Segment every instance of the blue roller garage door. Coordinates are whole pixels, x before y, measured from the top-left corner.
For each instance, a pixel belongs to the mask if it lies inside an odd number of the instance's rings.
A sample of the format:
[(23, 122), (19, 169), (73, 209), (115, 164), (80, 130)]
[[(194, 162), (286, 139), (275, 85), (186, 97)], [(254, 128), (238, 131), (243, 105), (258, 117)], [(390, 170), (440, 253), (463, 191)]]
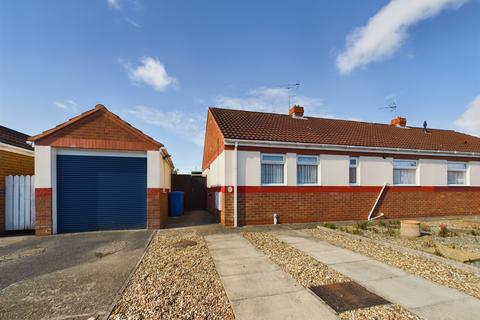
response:
[(147, 169), (146, 158), (136, 157), (69, 155), (57, 155), (57, 233), (103, 230), (130, 229), (146, 228), (147, 194)]

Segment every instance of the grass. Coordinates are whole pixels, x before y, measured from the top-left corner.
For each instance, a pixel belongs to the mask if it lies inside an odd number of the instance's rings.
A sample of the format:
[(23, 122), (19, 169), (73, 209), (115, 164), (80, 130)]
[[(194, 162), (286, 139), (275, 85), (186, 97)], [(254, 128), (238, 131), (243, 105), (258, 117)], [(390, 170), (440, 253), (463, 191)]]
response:
[(337, 230), (337, 226), (333, 223), (325, 223), (324, 222), (323, 227), (335, 230), (336, 228)]

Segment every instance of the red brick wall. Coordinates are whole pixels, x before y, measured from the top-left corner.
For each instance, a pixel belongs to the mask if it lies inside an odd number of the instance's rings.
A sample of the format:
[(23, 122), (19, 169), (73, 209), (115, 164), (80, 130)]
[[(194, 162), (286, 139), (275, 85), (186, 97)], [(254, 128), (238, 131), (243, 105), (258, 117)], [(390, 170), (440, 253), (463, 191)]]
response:
[(121, 150), (158, 150), (160, 146), (146, 139), (138, 133), (127, 128), (125, 124), (120, 120), (111, 119), (115, 116), (102, 111), (99, 111), (48, 136), (35, 142), (38, 145), (49, 145), (53, 147), (98, 149)]
[[(273, 224), (273, 213), (279, 214), (281, 223), (295, 223), (329, 221), (356, 220), (366, 220), (371, 209), (377, 197), (381, 187), (340, 187), (329, 188), (322, 191), (320, 186), (317, 191), (301, 192), (295, 191), (295, 188), (285, 189), (280, 192), (272, 192), (270, 187), (262, 191), (261, 187), (253, 191), (242, 192), (241, 187), (238, 196), (238, 225)], [(387, 218), (407, 218), (480, 214), (480, 188), (437, 188), (431, 187), (417, 188), (390, 188), (380, 202), (376, 212), (383, 212)], [(228, 226), (233, 226), (233, 193), (224, 192), (225, 199), (221, 223)]]
[(147, 229), (158, 229), (162, 227), (166, 221), (168, 217), (168, 194), (169, 190), (161, 188), (148, 188), (147, 207)]
[(35, 235), (52, 235), (52, 188), (36, 188), (35, 191), (36, 220), (36, 224)]
[(12, 175), (34, 175), (34, 157), (26, 155), (0, 150), (0, 234), (4, 232), (5, 224), (5, 176)]
[(210, 111), (209, 111), (207, 116), (207, 120), (205, 138), (203, 157), (202, 167), (202, 171), (204, 171), (224, 149), (224, 138), (214, 118)]

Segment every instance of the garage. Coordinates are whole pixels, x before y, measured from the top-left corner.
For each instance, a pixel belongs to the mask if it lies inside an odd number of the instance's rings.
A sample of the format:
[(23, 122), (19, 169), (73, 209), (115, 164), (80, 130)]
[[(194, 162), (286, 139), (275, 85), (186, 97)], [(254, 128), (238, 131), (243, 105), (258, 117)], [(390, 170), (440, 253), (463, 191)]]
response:
[(168, 216), (168, 193), (171, 188), (171, 177), (174, 166), (165, 146), (126, 122), (102, 105), (96, 107), (29, 139), (34, 144), (35, 158), (35, 206), (36, 210), (35, 231), (36, 235), (107, 230), (142, 229), (158, 229), (164, 225)]
[(121, 155), (115, 156), (104, 155), (100, 156), (94, 154), (88, 155), (81, 155), (61, 154), (57, 155), (56, 163), (57, 167), (57, 224), (59, 233), (104, 230), (137, 229), (146, 228), (147, 210), (146, 196), (147, 192), (147, 170), (146, 157), (141, 155), (125, 157)]

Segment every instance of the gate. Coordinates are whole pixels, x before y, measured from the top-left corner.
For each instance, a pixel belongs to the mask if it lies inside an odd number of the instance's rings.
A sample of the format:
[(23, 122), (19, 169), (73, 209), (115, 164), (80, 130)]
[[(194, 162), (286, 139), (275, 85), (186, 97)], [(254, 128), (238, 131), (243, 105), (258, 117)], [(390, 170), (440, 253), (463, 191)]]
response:
[(173, 174), (172, 177), (172, 191), (184, 191), (184, 207), (186, 211), (195, 210), (206, 210), (207, 195), (206, 178), (201, 176), (192, 175), (186, 174)]
[(5, 176), (5, 231), (28, 230), (35, 228), (35, 195), (34, 176)]

